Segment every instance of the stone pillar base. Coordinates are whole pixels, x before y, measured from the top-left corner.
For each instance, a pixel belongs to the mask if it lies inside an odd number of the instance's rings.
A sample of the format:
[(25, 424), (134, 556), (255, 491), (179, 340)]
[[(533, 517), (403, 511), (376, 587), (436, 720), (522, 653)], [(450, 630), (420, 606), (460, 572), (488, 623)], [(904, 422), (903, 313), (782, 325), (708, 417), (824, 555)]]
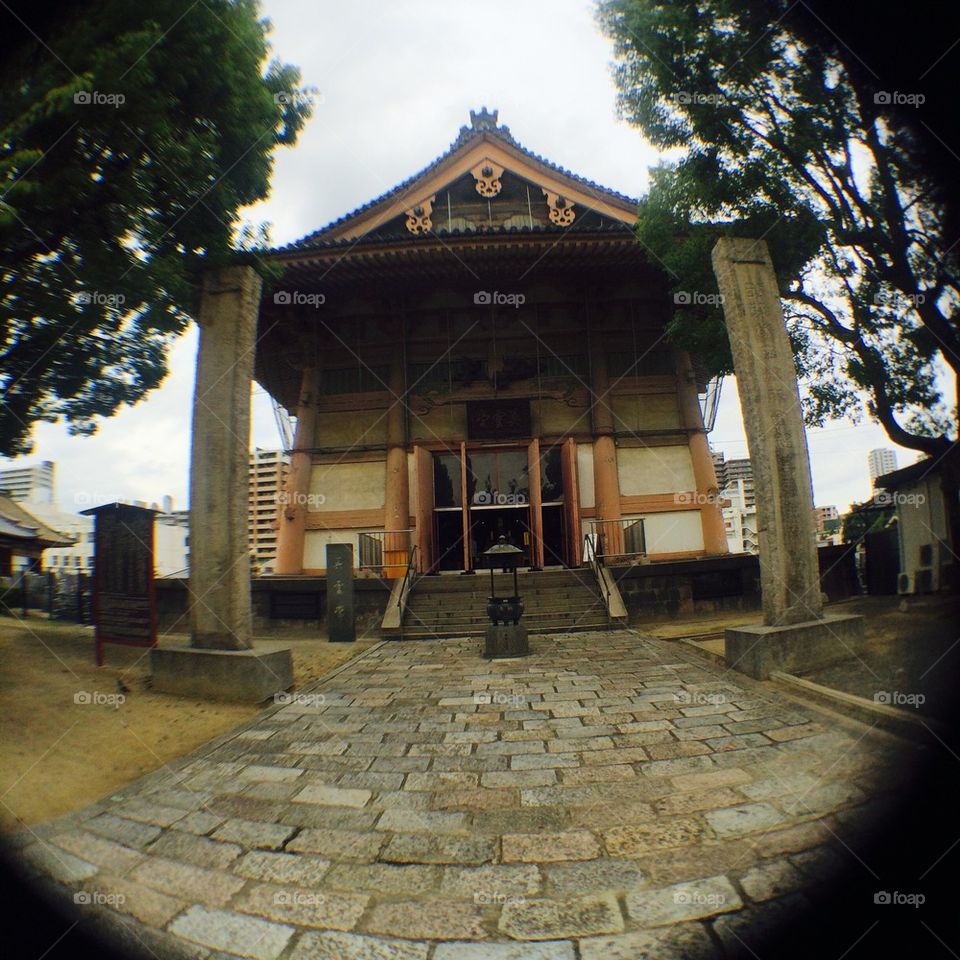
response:
[(725, 657), (727, 665), (756, 679), (767, 680), (772, 671), (790, 672), (815, 668), (856, 653), (864, 647), (864, 617), (854, 615), (828, 615), (821, 619), (780, 626), (750, 625), (726, 629), (725, 634)]
[(236, 651), (213, 650), (190, 647), (155, 647), (150, 650), (150, 665), (153, 691), (200, 699), (259, 703), (287, 690), (293, 685), (293, 671), (291, 650), (287, 648), (265, 651), (244, 650)]
[(491, 624), (486, 628), (485, 639), (484, 658), (516, 657), (525, 656), (530, 654), (527, 628), (522, 624)]

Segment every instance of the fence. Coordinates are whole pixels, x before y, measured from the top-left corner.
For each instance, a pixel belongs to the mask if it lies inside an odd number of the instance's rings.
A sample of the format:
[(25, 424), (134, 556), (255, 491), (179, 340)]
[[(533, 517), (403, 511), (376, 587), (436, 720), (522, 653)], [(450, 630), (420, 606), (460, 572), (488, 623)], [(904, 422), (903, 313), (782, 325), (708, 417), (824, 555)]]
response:
[(595, 556), (600, 564), (621, 558), (642, 556), (646, 554), (644, 522), (641, 518), (622, 518), (609, 520), (589, 520), (591, 531), (585, 544), (584, 562), (591, 562)]
[(389, 579), (402, 579), (406, 572), (411, 553), (412, 529), (397, 531), (369, 530), (358, 532), (357, 568), (371, 570)]
[(22, 573), (13, 577), (0, 579), (0, 610), (21, 616), (31, 610), (47, 613), (52, 619), (85, 624), (92, 624), (92, 577), (82, 573), (62, 573), (50, 571), (45, 573)]

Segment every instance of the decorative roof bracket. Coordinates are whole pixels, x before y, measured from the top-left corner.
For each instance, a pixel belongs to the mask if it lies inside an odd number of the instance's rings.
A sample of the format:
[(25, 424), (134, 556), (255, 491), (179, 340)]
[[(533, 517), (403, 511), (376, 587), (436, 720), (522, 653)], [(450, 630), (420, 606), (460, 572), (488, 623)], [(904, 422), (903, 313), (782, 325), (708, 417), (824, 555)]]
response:
[(476, 181), (475, 186), (478, 193), (483, 197), (491, 198), (499, 194), (502, 186), (500, 178), (505, 168), (485, 159), (469, 171)]
[(432, 221), (431, 217), (433, 204), (436, 198), (434, 194), (404, 211), (407, 217), (406, 226), (410, 233), (417, 234), (429, 232), (432, 228)]
[(576, 214), (573, 207), (573, 203), (558, 194), (550, 192), (544, 187), (543, 192), (547, 200), (549, 218), (552, 223), (559, 226), (570, 226), (574, 221)]

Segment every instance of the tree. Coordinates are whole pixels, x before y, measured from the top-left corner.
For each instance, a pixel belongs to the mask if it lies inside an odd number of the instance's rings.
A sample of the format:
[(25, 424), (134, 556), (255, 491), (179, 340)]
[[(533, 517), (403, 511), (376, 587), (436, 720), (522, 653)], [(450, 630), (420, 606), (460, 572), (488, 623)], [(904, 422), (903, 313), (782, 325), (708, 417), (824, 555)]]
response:
[(866, 413), (880, 421), (891, 440), (936, 458), (956, 453), (956, 412), (944, 401), (942, 374), (960, 377), (957, 311), (960, 295), (953, 238), (944, 229), (943, 194), (932, 190), (906, 139), (889, 120), (893, 96), (921, 105), (922, 91), (876, 91), (846, 62), (855, 56), (840, 43), (828, 49), (811, 45), (776, 0), (601, 0), (599, 21), (614, 41), (621, 113), (659, 147), (681, 152), (679, 159), (654, 169), (651, 188), (639, 211), (638, 236), (675, 277), (678, 303), (669, 331), (673, 341), (694, 351), (713, 372), (730, 372), (731, 361), (708, 254), (718, 236), (763, 236), (770, 244), (804, 391), (804, 411), (808, 424)]
[(140, 5), (123, 0), (21, 5), (7, 21), (6, 54), (0, 61), (0, 317), (0, 454), (13, 455), (29, 450), (32, 423), (65, 417), (74, 433), (93, 433), (97, 419), (139, 399), (165, 378), (167, 347), (190, 321), (199, 271), (236, 260), (238, 210), (267, 196), (274, 147), (293, 143), (310, 111), (311, 91), (300, 89), (297, 69), (268, 59), (268, 22), (259, 19), (255, 0), (154, 0)]

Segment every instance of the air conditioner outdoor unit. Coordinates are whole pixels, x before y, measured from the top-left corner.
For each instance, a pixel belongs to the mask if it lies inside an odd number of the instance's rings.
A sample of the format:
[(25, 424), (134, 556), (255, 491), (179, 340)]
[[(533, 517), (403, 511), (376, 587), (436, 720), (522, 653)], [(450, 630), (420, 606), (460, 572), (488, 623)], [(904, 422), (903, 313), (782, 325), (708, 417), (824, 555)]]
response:
[(898, 573), (897, 588), (898, 595), (912, 595), (914, 592), (914, 582), (913, 575), (906, 573)]

